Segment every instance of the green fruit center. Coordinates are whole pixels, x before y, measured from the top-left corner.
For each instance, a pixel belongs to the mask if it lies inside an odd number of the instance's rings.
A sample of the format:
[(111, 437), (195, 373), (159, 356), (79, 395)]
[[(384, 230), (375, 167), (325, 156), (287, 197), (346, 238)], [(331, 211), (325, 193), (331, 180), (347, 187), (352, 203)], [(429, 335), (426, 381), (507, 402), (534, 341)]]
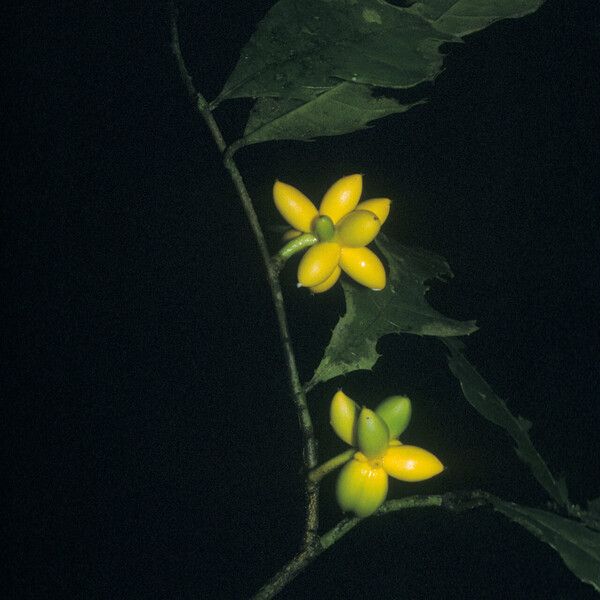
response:
[(313, 225), (313, 231), (316, 236), (321, 242), (325, 242), (330, 241), (333, 237), (335, 232), (335, 228), (333, 223), (330, 217), (324, 215), (316, 218)]

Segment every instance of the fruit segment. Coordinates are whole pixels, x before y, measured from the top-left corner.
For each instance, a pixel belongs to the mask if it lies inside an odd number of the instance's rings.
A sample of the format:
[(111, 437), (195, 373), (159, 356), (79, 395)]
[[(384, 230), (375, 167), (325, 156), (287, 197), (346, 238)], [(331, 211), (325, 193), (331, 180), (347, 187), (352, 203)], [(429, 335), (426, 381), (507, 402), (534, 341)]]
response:
[(367, 408), (362, 408), (358, 418), (357, 431), (357, 441), (359, 450), (369, 459), (375, 458), (381, 455), (388, 446), (389, 438), (389, 431), (387, 426), (383, 420), (373, 411)]
[(338, 280), (341, 274), (341, 268), (337, 265), (334, 270), (330, 276), (322, 283), (316, 286), (313, 286), (309, 288), (311, 292), (316, 293), (322, 293), (327, 291), (333, 287)]
[(379, 219), (382, 225), (386, 220), (390, 211), (391, 200), (388, 198), (374, 198), (362, 202), (358, 204), (355, 210), (367, 210), (374, 213)]
[(341, 268), (351, 277), (361, 284), (373, 290), (379, 291), (385, 287), (386, 281), (386, 276), (384, 268), (379, 258), (369, 249), (365, 247), (359, 248), (350, 248), (346, 247), (341, 250), (339, 263)]
[(388, 474), (397, 479), (408, 482), (416, 482), (425, 480), (435, 476), (443, 471), (444, 467), (437, 457), (426, 450), (415, 446), (405, 445), (389, 447), (383, 458), (383, 467)]
[(311, 201), (300, 191), (295, 187), (280, 181), (276, 181), (273, 188), (273, 196), (276, 207), (282, 216), (293, 228), (307, 233), (311, 231), (312, 222), (314, 218), (318, 216), (318, 211)]
[(372, 468), (369, 462), (362, 462), (352, 458), (342, 469), (338, 478), (336, 488), (336, 494), (339, 505), (344, 512), (352, 511), (359, 517), (367, 517), (377, 510), (386, 498), (388, 489), (388, 476), (382, 468)]
[(308, 287), (318, 286), (331, 276), (339, 262), (340, 254), (340, 248), (339, 244), (331, 242), (314, 244), (303, 256), (298, 267), (298, 281), (301, 286)]
[(330, 423), (335, 432), (343, 441), (352, 446), (356, 446), (356, 433), (357, 417), (360, 409), (358, 405), (341, 390), (337, 391), (332, 400), (330, 407)]
[(410, 422), (412, 412), (411, 403), (408, 397), (404, 396), (391, 396), (379, 404), (375, 411), (377, 415), (383, 419), (389, 428), (391, 439), (396, 438), (405, 430)]
[(342, 246), (353, 247), (360, 247), (365, 246), (372, 242), (380, 231), (381, 225), (381, 221), (373, 212), (365, 210), (355, 210), (343, 217), (339, 222), (337, 226), (337, 239)]
[(355, 174), (338, 179), (326, 192), (321, 202), (319, 212), (320, 214), (329, 216), (335, 224), (344, 216), (353, 210), (358, 203), (362, 192), (362, 175)]

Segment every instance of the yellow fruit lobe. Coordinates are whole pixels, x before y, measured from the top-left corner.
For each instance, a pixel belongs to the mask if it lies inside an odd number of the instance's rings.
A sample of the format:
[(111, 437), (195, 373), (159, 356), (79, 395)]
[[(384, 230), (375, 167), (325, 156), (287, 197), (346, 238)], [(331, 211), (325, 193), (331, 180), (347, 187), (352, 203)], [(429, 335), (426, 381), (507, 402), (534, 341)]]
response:
[(310, 291), (314, 293), (322, 293), (327, 291), (333, 287), (338, 280), (341, 274), (341, 268), (336, 265), (335, 269), (329, 277), (322, 283), (316, 286), (310, 287)]
[(367, 517), (377, 510), (386, 498), (388, 489), (388, 476), (382, 468), (374, 468), (367, 462), (362, 462), (352, 459), (341, 469), (336, 486), (336, 494), (339, 505), (344, 512), (352, 511), (359, 517)]
[(341, 249), (339, 264), (343, 271), (359, 283), (373, 290), (379, 291), (385, 287), (386, 283), (386, 276), (384, 268), (379, 258), (369, 249), (364, 247), (360, 248), (351, 248), (347, 247)]
[(342, 246), (353, 247), (362, 247), (372, 242), (381, 229), (381, 223), (379, 219), (373, 212), (366, 210), (355, 210), (345, 216), (339, 221), (336, 229), (337, 239)]
[(301, 286), (313, 288), (325, 282), (333, 273), (338, 265), (341, 250), (339, 244), (332, 242), (326, 242), (322, 243), (318, 243), (310, 248), (303, 256), (298, 267), (298, 281)]
[(330, 217), (335, 224), (344, 216), (354, 209), (358, 203), (362, 192), (362, 175), (358, 174), (354, 174), (342, 178), (335, 182), (326, 192), (321, 202), (319, 213)]
[(356, 446), (356, 430), (357, 416), (360, 410), (357, 404), (341, 390), (338, 390), (332, 400), (330, 407), (330, 423), (335, 432), (343, 441), (352, 446)]
[(388, 198), (373, 198), (357, 204), (356, 210), (368, 210), (374, 213), (379, 219), (382, 225), (386, 220), (390, 211), (391, 200)]
[(313, 219), (318, 215), (318, 211), (311, 201), (300, 191), (296, 188), (290, 185), (280, 181), (276, 181), (273, 187), (273, 196), (276, 207), (282, 216), (293, 228), (306, 233), (310, 232)]
[(382, 465), (386, 472), (391, 476), (397, 479), (408, 482), (416, 482), (425, 480), (435, 476), (443, 471), (444, 467), (437, 457), (426, 450), (415, 446), (405, 445), (391, 445), (386, 452), (383, 458)]
[(285, 231), (281, 239), (286, 242), (296, 238), (297, 237), (301, 235), (302, 235), (302, 231), (301, 231), (294, 229), (290, 229), (286, 231)]

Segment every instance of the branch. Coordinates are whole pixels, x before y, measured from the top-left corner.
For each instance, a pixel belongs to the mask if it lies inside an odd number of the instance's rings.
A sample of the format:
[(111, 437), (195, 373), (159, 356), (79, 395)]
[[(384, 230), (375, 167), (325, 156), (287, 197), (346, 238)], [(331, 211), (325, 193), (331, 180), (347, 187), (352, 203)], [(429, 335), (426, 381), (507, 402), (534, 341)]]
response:
[[(219, 150), (223, 156), (223, 162), (231, 177), (257, 242), (274, 302), (281, 340), (288, 368), (288, 375), (304, 441), (303, 463), (307, 472), (317, 465), (317, 444), (304, 390), (300, 381), (288, 326), (284, 303), (276, 266), (272, 263), (267, 244), (249, 194), (242, 177), (233, 159), (233, 154), (244, 145), (244, 139), (239, 140), (228, 147), (213, 116), (208, 103), (202, 95), (196, 90), (181, 53), (177, 23), (178, 14), (174, 3), (170, 2), (170, 18), (171, 48), (176, 60), (180, 75), (188, 95), (207, 125)], [(307, 513), (302, 555), (311, 553), (317, 539), (318, 523), (318, 484), (307, 479), (306, 486)]]
[[(344, 519), (326, 533), (320, 537), (317, 545), (307, 551), (300, 553), (293, 558), (266, 584), (259, 591), (252, 600), (268, 600), (272, 598), (291, 582), (297, 575), (305, 569), (321, 554), (337, 542), (365, 519), (355, 517)], [(471, 492), (460, 492), (426, 496), (413, 496), (400, 499), (390, 500), (384, 503), (372, 516), (378, 517), (405, 509), (437, 507), (457, 512), (489, 504), (489, 496), (486, 492), (478, 491)]]

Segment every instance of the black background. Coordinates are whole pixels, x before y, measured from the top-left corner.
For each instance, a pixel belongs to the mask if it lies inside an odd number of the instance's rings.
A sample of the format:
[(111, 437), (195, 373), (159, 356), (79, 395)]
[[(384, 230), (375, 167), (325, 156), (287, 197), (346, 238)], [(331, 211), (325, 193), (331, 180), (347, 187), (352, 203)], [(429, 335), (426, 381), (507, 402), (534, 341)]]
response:
[[(303, 521), (301, 440), (289, 391), (272, 305), (257, 249), (239, 202), (205, 126), (186, 99), (170, 53), (166, 12), (162, 4), (63, 3), (47, 10), (21, 8), (7, 16), (7, 128), (3, 248), (7, 275), (4, 398), (10, 428), (5, 440), (10, 506), (6, 544), (11, 598), (245, 598), (258, 589), (299, 547)], [(280, 142), (244, 148), (236, 158), (275, 251), (278, 237), (268, 227), (281, 223), (269, 195), (275, 177), (293, 184), (317, 201), (328, 185), (345, 174), (363, 172), (366, 197), (388, 195), (395, 201), (385, 233), (447, 257), (456, 276), (448, 285), (434, 283), (428, 300), (443, 313), (458, 319), (477, 319), (480, 330), (467, 341), (469, 357), (511, 409), (533, 421), (532, 439), (556, 475), (565, 475), (573, 502), (600, 496), (598, 442), (600, 353), (598, 283), (600, 172), (598, 168), (600, 19), (597, 4), (550, 1), (526, 18), (501, 22), (450, 47), (443, 74), (422, 90), (429, 103), (355, 134), (307, 143)], [(594, 598), (593, 588), (576, 580), (553, 550), (500, 516), (481, 510), (456, 515), (437, 510), (415, 510), (365, 522), (313, 565), (281, 595), (287, 598)], [(379, 342), (382, 357), (372, 372), (354, 373), (316, 388), (309, 396), (323, 459), (343, 449), (327, 427), (327, 403), (339, 385), (359, 402), (373, 406), (390, 393), (408, 393), (416, 413), (405, 439), (434, 451), (448, 467), (444, 475), (419, 485), (392, 484), (390, 496), (481, 488), (526, 505), (543, 506), (547, 497), (515, 456), (509, 438), (473, 413), (448, 370), (442, 345), (431, 339), (395, 335)], [(182, 47), (198, 89), (210, 100), (219, 93), (243, 46), (272, 2), (206, 4), (184, 2), (180, 18)], [(344, 304), (340, 289), (315, 298), (294, 287), (294, 266), (289, 264), (282, 278), (301, 374), (308, 380)], [(241, 134), (250, 102), (225, 102), (215, 114), (229, 142)], [(323, 485), (322, 525), (325, 530), (339, 520), (331, 477)]]

